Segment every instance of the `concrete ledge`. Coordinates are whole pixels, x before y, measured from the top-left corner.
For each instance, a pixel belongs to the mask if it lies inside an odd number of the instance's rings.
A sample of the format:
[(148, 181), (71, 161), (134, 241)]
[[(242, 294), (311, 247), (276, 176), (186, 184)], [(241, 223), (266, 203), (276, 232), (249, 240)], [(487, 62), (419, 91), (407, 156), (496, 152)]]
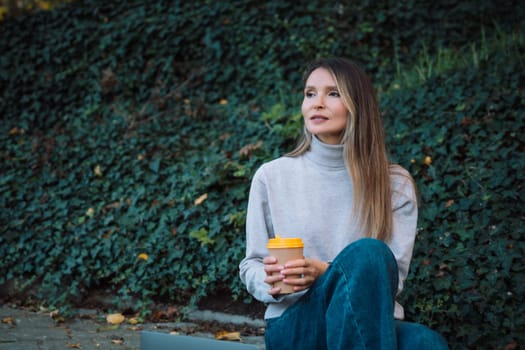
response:
[(186, 316), (187, 319), (194, 322), (198, 321), (205, 322), (215, 322), (227, 324), (242, 325), (246, 325), (255, 328), (261, 328), (265, 327), (265, 322), (261, 319), (254, 319), (244, 316), (240, 315), (236, 315), (206, 310), (188, 310)]

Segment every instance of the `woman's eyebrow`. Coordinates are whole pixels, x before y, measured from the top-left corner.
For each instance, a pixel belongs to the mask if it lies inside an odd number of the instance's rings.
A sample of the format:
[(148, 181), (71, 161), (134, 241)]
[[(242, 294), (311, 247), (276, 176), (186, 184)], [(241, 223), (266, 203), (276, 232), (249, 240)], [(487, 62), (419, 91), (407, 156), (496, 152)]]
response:
[(338, 90), (337, 86), (329, 86), (319, 87), (308, 85), (310, 86), (305, 86), (304, 90), (314, 89), (314, 90), (318, 89), (331, 90)]

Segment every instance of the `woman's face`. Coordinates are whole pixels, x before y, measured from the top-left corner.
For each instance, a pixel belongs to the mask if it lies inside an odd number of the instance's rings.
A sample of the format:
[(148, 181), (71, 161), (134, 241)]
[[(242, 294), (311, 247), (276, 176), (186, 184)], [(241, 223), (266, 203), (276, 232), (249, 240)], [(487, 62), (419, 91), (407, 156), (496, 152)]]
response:
[(318, 137), (322, 142), (329, 144), (339, 144), (347, 122), (348, 111), (343, 103), (336, 85), (335, 81), (329, 71), (323, 68), (317, 68), (311, 73), (306, 82), (304, 93), (304, 99), (302, 105), (302, 113), (307, 130)]

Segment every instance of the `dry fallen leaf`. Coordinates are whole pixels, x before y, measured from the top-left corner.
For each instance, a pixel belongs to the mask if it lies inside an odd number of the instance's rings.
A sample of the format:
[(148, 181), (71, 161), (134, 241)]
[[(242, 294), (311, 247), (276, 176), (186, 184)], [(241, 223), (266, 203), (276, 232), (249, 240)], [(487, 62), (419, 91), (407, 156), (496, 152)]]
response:
[(115, 202), (105, 205), (103, 209), (106, 212), (112, 209), (119, 209), (121, 205), (121, 202), (119, 201), (115, 201)]
[(194, 201), (194, 205), (199, 205), (201, 204), (207, 199), (208, 195), (206, 192), (205, 194), (204, 194), (200, 196)]
[(23, 135), (25, 132), (25, 130), (21, 128), (15, 127), (13, 128), (9, 131), (9, 135)]
[(176, 306), (169, 306), (164, 310), (159, 310), (155, 312), (152, 316), (152, 320), (155, 321), (172, 320), (176, 318), (181, 314)]
[(125, 319), (125, 317), (120, 313), (114, 313), (116, 314), (111, 314), (107, 315), (106, 319), (108, 323), (116, 325), (121, 324)]
[(127, 320), (129, 321), (126, 321), (130, 324), (135, 325), (139, 323), (139, 321), (137, 317), (133, 317)]
[(94, 174), (99, 177), (101, 177), (103, 175), (102, 172), (100, 165), (96, 165), (96, 167), (94, 169)]
[(92, 217), (94, 216), (95, 212), (94, 208), (90, 207), (91, 208), (88, 208), (85, 215), (91, 218)]
[(60, 323), (64, 322), (65, 321), (64, 317), (60, 315), (58, 310), (54, 310), (49, 313), (50, 316), (55, 322)]
[(2, 319), (2, 323), (8, 324), (10, 325), (14, 325), (14, 321), (12, 317), (6, 317)]
[(81, 347), (80, 343), (73, 343), (69, 342), (65, 345), (69, 348), (81, 349)]
[(115, 338), (111, 340), (112, 343), (118, 345), (122, 345), (124, 343), (124, 339), (119, 337), (117, 338)]
[(263, 142), (261, 141), (256, 142), (258, 143), (253, 144), (249, 144), (244, 146), (239, 150), (239, 154), (244, 157), (248, 157), (249, 156), (255, 151), (261, 148), (263, 144)]
[(224, 331), (220, 331), (215, 334), (215, 339), (220, 340), (239, 341), (241, 340), (240, 333), (241, 332), (232, 332)]

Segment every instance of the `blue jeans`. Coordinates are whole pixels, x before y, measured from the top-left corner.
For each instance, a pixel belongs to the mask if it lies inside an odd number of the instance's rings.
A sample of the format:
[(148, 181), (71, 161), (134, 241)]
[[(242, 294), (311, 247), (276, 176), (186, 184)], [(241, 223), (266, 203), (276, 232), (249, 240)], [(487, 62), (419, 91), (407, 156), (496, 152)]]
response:
[(419, 350), (430, 349), (435, 350), (448, 349), (446, 342), (439, 334), (422, 325), (395, 320), (393, 316), (395, 297), (398, 285), (398, 271), (395, 259), (387, 245), (376, 239), (362, 239), (347, 246), (336, 258), (328, 269), (302, 297), (279, 317), (268, 319), (265, 338), (266, 350), (291, 350), (388, 349)]

